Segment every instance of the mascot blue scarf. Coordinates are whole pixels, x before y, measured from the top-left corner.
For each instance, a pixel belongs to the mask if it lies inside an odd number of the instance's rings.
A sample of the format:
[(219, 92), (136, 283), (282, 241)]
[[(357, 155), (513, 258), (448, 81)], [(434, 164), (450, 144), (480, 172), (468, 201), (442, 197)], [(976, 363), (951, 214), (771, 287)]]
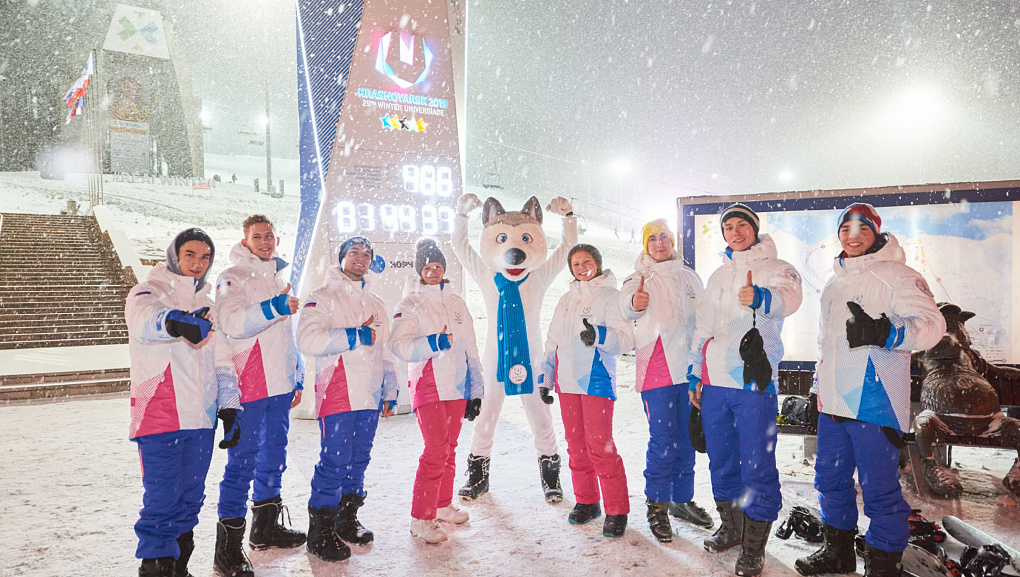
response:
[(520, 294), (519, 285), (526, 280), (527, 276), (519, 281), (512, 281), (500, 274), (496, 274), (494, 281), (499, 292), (496, 332), (498, 343), (497, 381), (504, 383), (506, 395), (532, 394), (533, 390), (533, 382), (529, 343), (523, 305)]

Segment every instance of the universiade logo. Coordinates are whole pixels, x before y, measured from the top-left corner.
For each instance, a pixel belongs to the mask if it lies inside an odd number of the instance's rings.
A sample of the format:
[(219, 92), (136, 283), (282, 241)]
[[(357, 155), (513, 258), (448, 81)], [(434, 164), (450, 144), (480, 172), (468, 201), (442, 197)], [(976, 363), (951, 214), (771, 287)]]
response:
[(426, 79), (433, 59), (433, 54), (423, 38), (401, 30), (393, 30), (382, 36), (379, 42), (376, 61), (376, 70), (404, 89), (420, 83)]

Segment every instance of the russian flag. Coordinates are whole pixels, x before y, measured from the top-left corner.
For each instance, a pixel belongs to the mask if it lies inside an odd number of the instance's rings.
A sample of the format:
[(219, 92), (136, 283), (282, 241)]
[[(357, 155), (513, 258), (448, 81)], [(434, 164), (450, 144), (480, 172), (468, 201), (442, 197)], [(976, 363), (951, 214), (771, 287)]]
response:
[(64, 98), (65, 102), (70, 109), (67, 116), (65, 124), (69, 124), (72, 118), (77, 115), (82, 114), (84, 110), (84, 101), (90, 81), (91, 77), (94, 73), (94, 52), (90, 51), (87, 62), (81, 76), (70, 88)]

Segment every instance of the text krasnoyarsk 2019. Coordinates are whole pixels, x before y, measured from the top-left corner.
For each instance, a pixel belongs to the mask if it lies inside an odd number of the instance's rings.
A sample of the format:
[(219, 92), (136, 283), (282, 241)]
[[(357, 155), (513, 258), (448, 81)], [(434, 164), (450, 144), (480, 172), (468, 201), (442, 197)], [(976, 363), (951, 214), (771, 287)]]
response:
[(417, 105), (445, 109), (449, 107), (447, 99), (440, 99), (417, 95), (404, 94), (365, 88), (358, 88), (358, 96), (364, 99), (395, 102), (406, 104)]

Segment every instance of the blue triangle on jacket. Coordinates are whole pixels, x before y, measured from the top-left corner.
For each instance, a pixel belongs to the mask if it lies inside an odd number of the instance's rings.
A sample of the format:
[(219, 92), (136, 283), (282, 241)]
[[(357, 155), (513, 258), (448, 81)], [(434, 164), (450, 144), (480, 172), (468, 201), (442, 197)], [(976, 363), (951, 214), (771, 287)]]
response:
[(857, 413), (859, 420), (893, 428), (899, 430), (899, 424), (890, 400), (880, 380), (877, 375), (875, 367), (871, 359), (869, 358), (862, 389), (861, 401)]
[(612, 379), (602, 362), (600, 353), (596, 348), (594, 355), (587, 394), (616, 400), (612, 385)]

